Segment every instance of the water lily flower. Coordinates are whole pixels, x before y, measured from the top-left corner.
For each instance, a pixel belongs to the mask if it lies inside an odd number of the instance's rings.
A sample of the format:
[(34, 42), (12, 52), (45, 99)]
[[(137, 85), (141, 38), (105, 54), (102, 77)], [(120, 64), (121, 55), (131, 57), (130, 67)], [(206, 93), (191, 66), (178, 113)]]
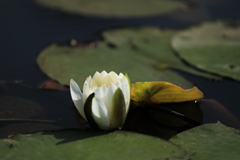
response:
[(76, 82), (72, 78), (70, 81), (70, 90), (72, 99), (77, 109), (81, 115), (88, 123), (94, 127), (98, 127), (98, 128), (106, 130), (115, 129), (121, 127), (125, 121), (129, 109), (130, 99), (130, 81), (127, 75), (123, 75), (121, 72), (118, 76), (114, 71), (108, 73), (105, 71), (100, 72), (102, 73), (96, 72), (93, 77), (89, 76), (85, 81), (83, 87), (83, 93), (80, 89)]

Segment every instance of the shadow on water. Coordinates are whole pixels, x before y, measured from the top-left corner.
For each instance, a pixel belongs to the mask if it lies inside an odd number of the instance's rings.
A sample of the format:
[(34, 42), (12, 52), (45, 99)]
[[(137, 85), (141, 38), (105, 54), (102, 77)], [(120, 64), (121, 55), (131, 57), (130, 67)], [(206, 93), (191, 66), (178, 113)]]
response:
[[(78, 127), (75, 117), (75, 108), (71, 105), (71, 99), (68, 91), (52, 91), (40, 90), (34, 87), (30, 87), (24, 84), (35, 86), (48, 79), (39, 69), (36, 63), (35, 59), (38, 53), (49, 44), (56, 42), (62, 43), (69, 42), (72, 38), (82, 42), (88, 41), (98, 40), (102, 38), (97, 34), (102, 30), (116, 27), (137, 26), (157, 26), (161, 28), (183, 28), (206, 21), (211, 21), (219, 19), (240, 19), (240, 1), (236, 0), (226, 1), (228, 0), (191, 0), (197, 5), (187, 12), (179, 11), (161, 16), (156, 16), (137, 18), (109, 18), (69, 14), (54, 10), (49, 9), (35, 4), (33, 0), (2, 0), (0, 3), (0, 21), (1, 25), (0, 32), (0, 81), (5, 83), (0, 83), (0, 98), (1, 108), (0, 119), (12, 118), (16, 119), (1, 121), (0, 132), (0, 137), (5, 137), (10, 134), (25, 133), (47, 130), (55, 130), (63, 128), (73, 128)], [(238, 94), (240, 87), (239, 82), (224, 79), (219, 82), (210, 82), (203, 78), (189, 74), (184, 72), (178, 71), (179, 73), (195, 83), (204, 93), (206, 99), (214, 99), (205, 101), (199, 102), (203, 113), (203, 123), (214, 122), (222, 117), (220, 113), (215, 118), (209, 119), (212, 115), (216, 110), (209, 111), (210, 106), (216, 106), (215, 103), (222, 107), (222, 111), (230, 116), (230, 121), (224, 119), (223, 122), (238, 127), (236, 123), (240, 117)], [(150, 110), (136, 110), (142, 114), (147, 112), (147, 116), (154, 117), (150, 120), (153, 122), (160, 121), (156, 117), (155, 113)], [(9, 84), (9, 80), (20, 81), (24, 82), (21, 84)], [(55, 136), (61, 138), (61, 134)], [(199, 106), (195, 108), (199, 111)], [(141, 123), (146, 123), (143, 119)], [(161, 123), (156, 123), (153, 125), (158, 125)], [(25, 120), (30, 118), (32, 121)], [(137, 120), (136, 116), (133, 121)], [(38, 121), (40, 120), (48, 120), (46, 121)], [(130, 113), (134, 115), (134, 112)]]
[(123, 130), (133, 131), (136, 132), (155, 136), (160, 137), (167, 140), (178, 133), (197, 126), (203, 123), (215, 123), (219, 121), (230, 126), (240, 129), (240, 122), (238, 118), (237, 118), (229, 111), (222, 105), (214, 99), (202, 99), (204, 100), (186, 102), (176, 103), (159, 104), (159, 105), (148, 104), (138, 107), (134, 107), (131, 103), (131, 108), (124, 126), (123, 125)]
[(178, 133), (183, 131), (197, 126), (202, 124), (202, 116), (203, 118), (202, 112), (199, 107), (198, 104), (193, 101), (190, 102), (172, 103), (155, 105), (151, 104), (146, 104), (139, 106), (134, 106), (134, 103), (132, 103), (125, 123), (122, 129), (150, 135), (160, 137), (167, 140)]
[(45, 132), (41, 134), (44, 135), (53, 135), (54, 137), (54, 138), (62, 140), (60, 142), (56, 143), (56, 145), (60, 145), (65, 143), (69, 143), (70, 142), (84, 139), (88, 138), (93, 137), (104, 135), (110, 133), (110, 132), (105, 131), (101, 130), (87, 129), (83, 130), (75, 129), (64, 129), (57, 132)]

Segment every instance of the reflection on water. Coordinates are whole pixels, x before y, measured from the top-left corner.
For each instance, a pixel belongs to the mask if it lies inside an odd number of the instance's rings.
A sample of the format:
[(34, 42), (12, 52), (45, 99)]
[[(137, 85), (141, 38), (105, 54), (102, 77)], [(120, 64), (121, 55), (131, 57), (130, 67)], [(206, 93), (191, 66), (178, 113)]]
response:
[(133, 102), (124, 126), (122, 129), (125, 130), (133, 131), (141, 133), (160, 137), (165, 139), (169, 139), (176, 134), (180, 132), (191, 128), (201, 124), (202, 118), (202, 113), (197, 103), (192, 101), (188, 102), (174, 103), (160, 104), (158, 105), (146, 104), (135, 108)]
[(204, 93), (204, 98), (200, 103), (200, 107), (202, 110), (204, 114), (203, 123), (215, 123), (218, 121), (220, 121), (234, 127), (239, 128), (240, 128), (239, 122), (240, 118), (239, 97), (240, 86), (240, 82), (229, 79), (225, 79), (225, 78), (219, 81), (215, 81), (209, 80), (206, 78), (190, 74), (183, 71), (178, 70), (174, 69), (174, 71), (175, 71), (183, 76), (189, 80), (195, 83), (198, 88)]
[[(213, 99), (204, 99), (200, 101), (199, 100), (199, 104), (201, 109), (203, 113), (203, 123), (215, 123), (218, 121), (227, 125), (240, 129), (240, 123), (239, 119), (234, 116), (230, 111), (217, 101)], [(238, 112), (237, 114), (239, 114)]]

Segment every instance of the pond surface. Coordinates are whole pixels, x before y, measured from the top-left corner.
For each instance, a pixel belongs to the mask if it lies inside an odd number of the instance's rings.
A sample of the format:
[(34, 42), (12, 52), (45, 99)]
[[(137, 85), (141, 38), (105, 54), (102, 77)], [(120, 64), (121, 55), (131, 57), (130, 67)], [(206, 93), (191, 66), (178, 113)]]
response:
[[(50, 44), (56, 42), (63, 44), (68, 44), (71, 39), (75, 39), (81, 42), (87, 41), (102, 40), (98, 33), (102, 30), (118, 27), (135, 26), (156, 26), (163, 29), (168, 28), (173, 28), (180, 29), (206, 21), (211, 21), (221, 19), (240, 20), (240, 1), (236, 0), (205, 1), (201, 0), (194, 0), (195, 6), (187, 12), (179, 11), (162, 16), (156, 16), (140, 18), (108, 18), (69, 14), (39, 6), (33, 0), (2, 0), (0, 3), (0, 84), (0, 117), (1, 121), (0, 130), (0, 137), (5, 137), (10, 134), (25, 133), (47, 130), (55, 130), (63, 128), (77, 128), (78, 125), (74, 118), (75, 112), (74, 106), (72, 106), (69, 91), (58, 91), (38, 90), (37, 85), (49, 79), (45, 74), (41, 72), (36, 63), (37, 54), (44, 48)], [(203, 123), (216, 122), (218, 119), (225, 123), (239, 128), (240, 111), (239, 106), (240, 105), (239, 98), (240, 83), (236, 81), (228, 79), (224, 79), (220, 81), (212, 81), (180, 71), (175, 71), (193, 82), (203, 91), (206, 100), (199, 102), (203, 113)], [(209, 106), (218, 106), (217, 109)], [(32, 118), (34, 121), (27, 121)], [(224, 118), (227, 114), (229, 118)], [(217, 110), (219, 113), (215, 114)], [(36, 120), (42, 119), (43, 121)]]

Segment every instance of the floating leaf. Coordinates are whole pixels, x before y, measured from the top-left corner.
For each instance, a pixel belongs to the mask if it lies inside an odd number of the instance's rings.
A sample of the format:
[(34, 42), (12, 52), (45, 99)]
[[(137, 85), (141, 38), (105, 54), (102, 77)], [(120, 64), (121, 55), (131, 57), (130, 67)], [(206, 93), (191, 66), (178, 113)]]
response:
[(148, 102), (157, 104), (161, 103), (178, 102), (190, 101), (199, 99), (203, 98), (203, 94), (197, 87), (193, 87), (193, 88), (189, 90), (185, 90), (178, 86), (170, 83), (169, 82), (159, 81), (151, 82), (137, 82), (132, 84), (131, 91), (131, 98), (133, 101), (140, 102)]
[(123, 16), (125, 17), (130, 16), (147, 16), (157, 14), (161, 14), (173, 11), (181, 8), (183, 9), (187, 8), (183, 1), (179, 0), (150, 0), (152, 1), (144, 0), (138, 0), (137, 2), (134, 0), (100, 0), (102, 1), (96, 0), (70, 0), (66, 1), (62, 0), (50, 0), (52, 1), (44, 0), (35, 0), (39, 3), (52, 8), (56, 8), (64, 11), (72, 13), (87, 14), (101, 16), (118, 16), (116, 17)]
[[(167, 67), (177, 68), (192, 73), (207, 77), (212, 77), (212, 76), (194, 69), (184, 64), (175, 54), (172, 50), (169, 44), (172, 36), (178, 32), (174, 30), (166, 30), (162, 31), (157, 28), (149, 27), (144, 28), (134, 28), (110, 30), (102, 33), (105, 41), (99, 41), (95, 42), (96, 46), (94, 48), (80, 45), (76, 47), (61, 46), (59, 45), (53, 44), (44, 49), (39, 55), (37, 59), (38, 64), (42, 71), (52, 78), (57, 80), (62, 84), (68, 85), (71, 78), (75, 80), (79, 84), (83, 84), (86, 78), (93, 73), (104, 70), (125, 73), (127, 73), (131, 79), (131, 82), (144, 81), (166, 81), (175, 84), (184, 88), (189, 88), (193, 87), (193, 84), (176, 73), (168, 69)], [(158, 69), (161, 64), (166, 67), (161, 67), (161, 70)]]
[(240, 134), (239, 130), (229, 127), (220, 123), (215, 123), (217, 124), (207, 124), (188, 130), (177, 135), (173, 137), (170, 141), (176, 144), (180, 147), (184, 149), (191, 154), (195, 154), (193, 158), (193, 160), (201, 160), (205, 159), (218, 160), (225, 160), (229, 159), (234, 160), (239, 160), (240, 158), (239, 149), (240, 151)]
[[(219, 77), (211, 75), (205, 72), (202, 72), (182, 62), (182, 61), (171, 48), (170, 43), (173, 36), (179, 32), (175, 30), (160, 30), (159, 28), (149, 27), (145, 27), (143, 28), (135, 28), (117, 29), (106, 31), (102, 33), (103, 36), (106, 40), (108, 42), (116, 47), (116, 49), (121, 47), (130, 48), (136, 52), (139, 56), (143, 56), (144, 58), (152, 61), (155, 69), (156, 69), (162, 72), (167, 69), (172, 68), (176, 68), (176, 69), (185, 71), (193, 74), (198, 75), (209, 78), (219, 78)], [(161, 79), (162, 82), (166, 80)], [(176, 82), (175, 84), (179, 85)], [(153, 79), (150, 81), (154, 81)]]
[(1, 152), (5, 154), (0, 155), (1, 159), (10, 160), (24, 157), (24, 159), (56, 159), (60, 160), (64, 159), (78, 159), (91, 160), (96, 159), (113, 160), (131, 160), (135, 159), (139, 160), (166, 159), (172, 160), (177, 158), (174, 157), (181, 157), (181, 159), (188, 159), (191, 157), (183, 150), (177, 146), (170, 142), (154, 137), (131, 132), (121, 131), (117, 131), (110, 133), (105, 132), (98, 130), (63, 130), (61, 131), (55, 132), (35, 133), (31, 135), (18, 135), (11, 138), (1, 139), (0, 142)]
[[(96, 47), (92, 48), (84, 46), (73, 47), (63, 46), (53, 44), (44, 49), (40, 54), (37, 59), (38, 64), (43, 72), (44, 72), (50, 77), (57, 80), (62, 84), (69, 84), (69, 79), (74, 79), (79, 84), (83, 84), (86, 78), (93, 73), (104, 70), (108, 72), (113, 71), (120, 73), (127, 73), (132, 81), (130, 82), (145, 81), (167, 81), (178, 85), (184, 88), (190, 88), (194, 85), (173, 71), (167, 70), (159, 71), (155, 69), (154, 65), (163, 59), (164, 55), (173, 54), (168, 44), (170, 38), (174, 32), (172, 31), (163, 32), (155, 28), (144, 28), (142, 29), (125, 29), (118, 31), (117, 29), (117, 35), (113, 32), (107, 32), (103, 35), (108, 41), (96, 42)], [(166, 58), (166, 61), (176, 61), (171, 57)], [(144, 42), (144, 39), (149, 39), (147, 43)], [(178, 59), (177, 63), (183, 64)], [(131, 43), (128, 39), (132, 39)], [(124, 32), (122, 35), (119, 33)], [(138, 49), (134, 49), (135, 46)], [(160, 58), (156, 58), (157, 55)]]
[(217, 74), (222, 76), (226, 76), (238, 80), (240, 80), (240, 28), (239, 22), (230, 22), (232, 23), (218, 21), (217, 22), (205, 23), (199, 26), (188, 29), (177, 34), (173, 37), (172, 42), (172, 46), (177, 52), (181, 58), (182, 58), (190, 64), (202, 70)]

